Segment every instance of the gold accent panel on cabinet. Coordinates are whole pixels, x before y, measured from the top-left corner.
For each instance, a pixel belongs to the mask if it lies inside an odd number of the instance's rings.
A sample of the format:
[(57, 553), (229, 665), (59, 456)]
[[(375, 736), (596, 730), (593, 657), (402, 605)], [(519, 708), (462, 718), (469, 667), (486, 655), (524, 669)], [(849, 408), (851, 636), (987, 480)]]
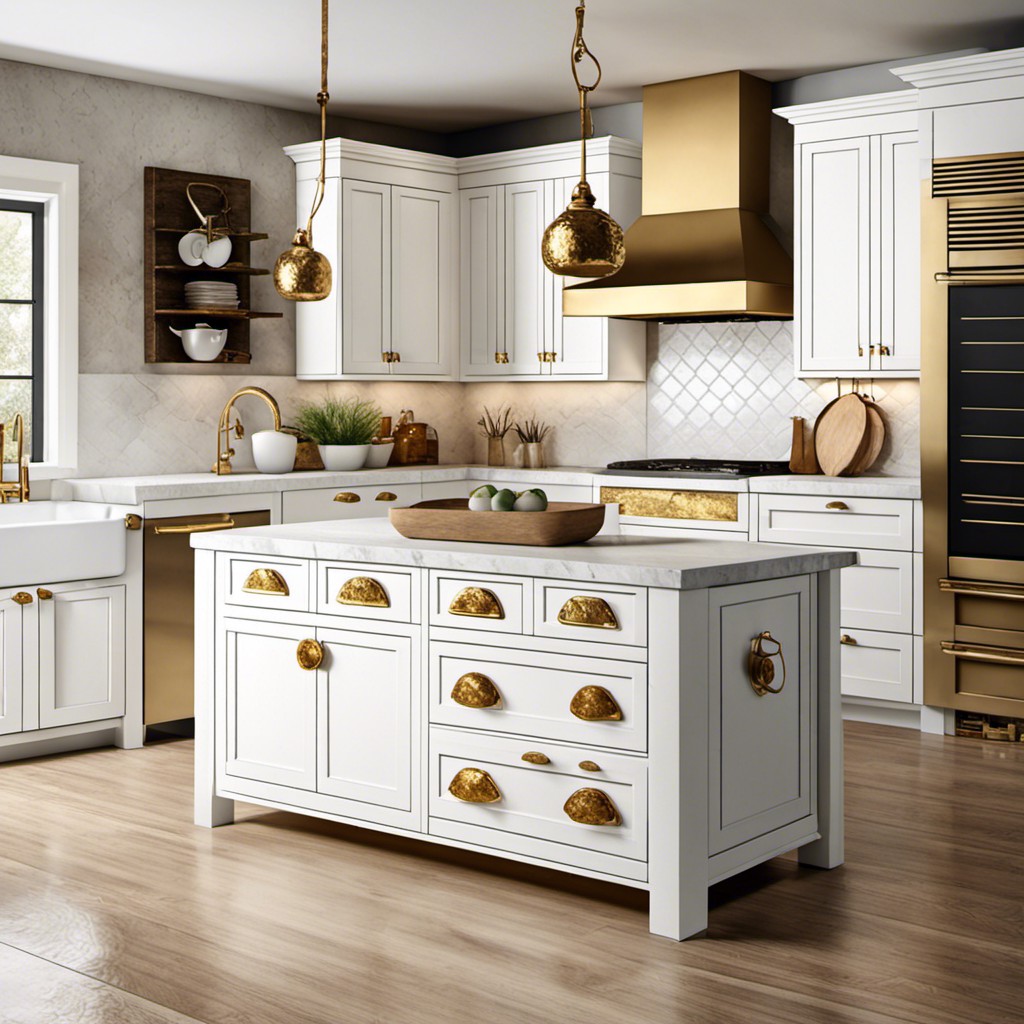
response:
[(449, 614), (470, 617), (505, 619), (504, 610), (499, 599), (492, 591), (478, 587), (468, 587), (461, 590), (452, 600), (449, 607)]
[(337, 594), (336, 603), (353, 606), (390, 608), (390, 600), (384, 587), (380, 582), (370, 577), (362, 576), (357, 576), (351, 578), (344, 583)]
[(584, 721), (621, 721), (623, 716), (621, 709), (612, 694), (605, 688), (597, 685), (587, 685), (578, 690), (571, 700), (569, 708), (574, 716)]
[(636, 517), (723, 522), (738, 522), (738, 494), (731, 492), (712, 492), (642, 488), (601, 487), (599, 500), (603, 503), (619, 504), (621, 515)]
[(246, 579), (242, 589), (244, 593), (280, 596), (289, 596), (289, 588), (283, 576), (275, 570), (266, 568), (260, 568), (252, 571)]
[(501, 694), (492, 680), (486, 675), (476, 672), (469, 672), (461, 676), (455, 683), (451, 692), (451, 699), (456, 703), (464, 707), (481, 709), (501, 707)]
[(597, 826), (618, 826), (622, 824), (622, 818), (610, 797), (601, 790), (587, 787), (575, 791), (567, 800), (563, 809), (567, 816), (574, 821), (583, 824)]
[(452, 779), (448, 788), (449, 793), (461, 801), (475, 803), (493, 803), (501, 800), (501, 794), (493, 779), (485, 770), (474, 767), (468, 767), (460, 770)]
[(299, 642), (296, 652), (297, 661), (301, 668), (307, 671), (316, 670), (322, 663), (324, 656), (323, 646), (316, 639), (305, 639)]
[(604, 598), (577, 595), (566, 601), (557, 616), (557, 620), (560, 624), (565, 625), (618, 630), (620, 626), (614, 613)]

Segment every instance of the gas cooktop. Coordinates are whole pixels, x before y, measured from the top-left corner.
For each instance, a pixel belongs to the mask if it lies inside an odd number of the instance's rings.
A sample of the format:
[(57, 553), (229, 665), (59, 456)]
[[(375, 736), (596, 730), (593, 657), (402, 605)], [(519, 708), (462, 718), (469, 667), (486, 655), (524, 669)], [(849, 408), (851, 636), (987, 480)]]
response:
[(647, 476), (671, 476), (712, 479), (718, 478), (739, 479), (756, 476), (781, 475), (790, 473), (788, 462), (779, 461), (698, 459), (657, 459), (611, 462), (602, 473), (614, 475)]

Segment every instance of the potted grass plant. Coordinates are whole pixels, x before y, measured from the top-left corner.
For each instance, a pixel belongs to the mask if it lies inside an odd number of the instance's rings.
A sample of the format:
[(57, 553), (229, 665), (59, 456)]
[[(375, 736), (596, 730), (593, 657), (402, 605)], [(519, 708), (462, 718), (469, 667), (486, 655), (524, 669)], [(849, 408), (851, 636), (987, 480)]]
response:
[(296, 426), (316, 442), (325, 468), (330, 471), (349, 471), (363, 468), (381, 420), (381, 410), (375, 403), (355, 398), (342, 400), (328, 396), (320, 402), (301, 405), (295, 418)]

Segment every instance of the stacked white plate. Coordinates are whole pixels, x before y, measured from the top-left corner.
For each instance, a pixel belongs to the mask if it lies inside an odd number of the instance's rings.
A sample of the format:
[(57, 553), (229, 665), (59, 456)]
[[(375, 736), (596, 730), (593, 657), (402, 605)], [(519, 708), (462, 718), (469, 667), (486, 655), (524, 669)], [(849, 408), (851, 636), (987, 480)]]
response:
[(237, 309), (239, 305), (237, 286), (232, 283), (220, 281), (190, 281), (184, 285), (185, 303), (188, 308), (206, 308)]

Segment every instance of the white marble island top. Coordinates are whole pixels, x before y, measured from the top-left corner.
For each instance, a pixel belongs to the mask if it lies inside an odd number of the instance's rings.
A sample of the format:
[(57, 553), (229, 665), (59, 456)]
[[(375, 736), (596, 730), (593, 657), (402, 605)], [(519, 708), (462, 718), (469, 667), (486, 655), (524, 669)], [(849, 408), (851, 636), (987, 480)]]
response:
[(584, 544), (552, 547), (414, 540), (401, 537), (388, 522), (377, 518), (334, 522), (320, 522), (248, 528), (192, 536), (193, 548), (266, 555), (558, 578), (688, 590), (791, 576), (845, 567), (857, 561), (853, 552), (742, 542), (601, 535)]

